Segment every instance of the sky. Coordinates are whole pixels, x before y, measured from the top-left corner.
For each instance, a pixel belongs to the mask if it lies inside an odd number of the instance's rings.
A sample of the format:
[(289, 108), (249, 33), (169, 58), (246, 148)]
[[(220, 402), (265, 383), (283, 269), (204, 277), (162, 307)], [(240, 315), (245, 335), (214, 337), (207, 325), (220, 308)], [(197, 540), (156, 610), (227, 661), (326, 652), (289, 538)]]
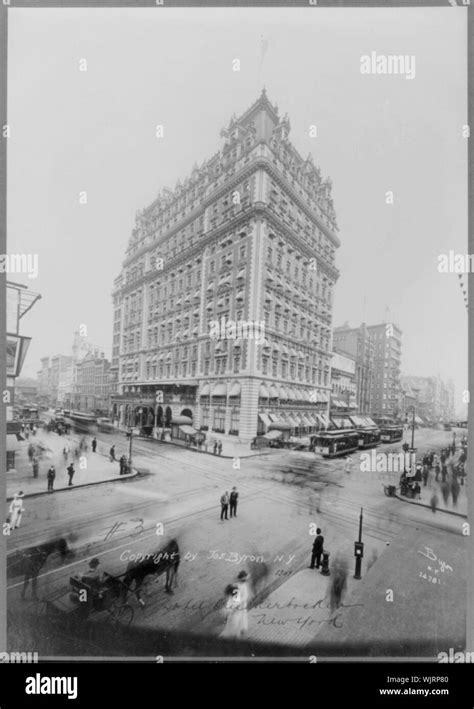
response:
[[(467, 313), (457, 275), (437, 272), (439, 254), (467, 253), (467, 141), (461, 131), (467, 120), (466, 12), (465, 8), (310, 8), (10, 9), (8, 44), (8, 181), (7, 185), (8, 253), (37, 253), (39, 270), (36, 280), (15, 273), (10, 279), (26, 284), (43, 297), (22, 320), (22, 334), (33, 337), (21, 376), (36, 376), (42, 356), (70, 353), (74, 330), (85, 324), (88, 337), (110, 357), (112, 332), (112, 287), (120, 269), (137, 210), (150, 204), (165, 185), (171, 188), (221, 147), (220, 130), (254, 102), (265, 85), (269, 99), (291, 118), (290, 139), (304, 158), (311, 151), (323, 177), (331, 177), (341, 245), (335, 257), (340, 276), (335, 289), (334, 325), (392, 321), (402, 328), (402, 370), (404, 374), (450, 376), (455, 382), (457, 408), (467, 384)], [(414, 55), (416, 76), (360, 74), (361, 55)], [(309, 137), (310, 125), (317, 125), (317, 138)], [(156, 138), (156, 125), (163, 125), (163, 138)], [(233, 71), (233, 59), (240, 59), (240, 71)], [(262, 62), (261, 37), (268, 46)], [(86, 191), (87, 204), (80, 204), (80, 193)], [(393, 192), (393, 204), (386, 204), (388, 191)], [(88, 71), (78, 70), (84, 58)]]

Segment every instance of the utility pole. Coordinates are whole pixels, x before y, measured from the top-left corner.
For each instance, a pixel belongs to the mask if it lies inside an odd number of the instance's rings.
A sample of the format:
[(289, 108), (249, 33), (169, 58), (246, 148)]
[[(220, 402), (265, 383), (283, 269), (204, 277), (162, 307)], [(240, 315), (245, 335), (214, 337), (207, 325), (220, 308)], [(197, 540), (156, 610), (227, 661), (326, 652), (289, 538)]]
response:
[(354, 578), (360, 581), (361, 577), (361, 565), (363, 556), (364, 544), (362, 541), (363, 510), (362, 507), (361, 509), (359, 521), (359, 539), (355, 542), (354, 549), (354, 555), (356, 560)]

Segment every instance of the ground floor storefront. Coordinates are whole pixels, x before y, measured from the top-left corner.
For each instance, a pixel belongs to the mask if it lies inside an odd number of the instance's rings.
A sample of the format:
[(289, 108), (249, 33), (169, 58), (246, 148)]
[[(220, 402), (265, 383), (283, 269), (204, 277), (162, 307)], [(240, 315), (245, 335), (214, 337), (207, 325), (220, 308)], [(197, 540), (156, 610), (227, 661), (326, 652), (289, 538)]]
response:
[(291, 436), (307, 436), (327, 427), (329, 422), (328, 413), (328, 394), (324, 391), (316, 391), (312, 389), (295, 389), (251, 378), (198, 382), (194, 385), (165, 384), (160, 387), (136, 386), (112, 398), (110, 415), (115, 424), (122, 428), (132, 427), (142, 429), (153, 435), (168, 430), (170, 437), (180, 417), (185, 417), (181, 425), (190, 425), (197, 430), (237, 436), (246, 441), (265, 434), (279, 425), (289, 431)]

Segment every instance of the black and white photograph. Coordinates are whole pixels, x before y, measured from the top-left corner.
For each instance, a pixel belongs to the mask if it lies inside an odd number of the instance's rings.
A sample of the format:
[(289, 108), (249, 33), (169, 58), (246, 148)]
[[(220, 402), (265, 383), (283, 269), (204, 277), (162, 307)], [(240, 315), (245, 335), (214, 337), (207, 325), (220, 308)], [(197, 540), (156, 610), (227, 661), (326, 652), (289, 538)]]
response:
[[(3, 396), (5, 424), (2, 612), (6, 619), (5, 661), (196, 662), (203, 658), (226, 662), (429, 662), (439, 664), (473, 662), (470, 508), (468, 341), (469, 279), (474, 263), (468, 243), (468, 7), (460, 1), (432, 7), (318, 7), (316, 2), (276, 7), (166, 7), (166, 1), (142, 7), (17, 7), (9, 4), (4, 140), (6, 251), (0, 258), (6, 305), (7, 368)], [(27, 695), (51, 690), (33, 674)], [(443, 693), (440, 684), (415, 691)]]

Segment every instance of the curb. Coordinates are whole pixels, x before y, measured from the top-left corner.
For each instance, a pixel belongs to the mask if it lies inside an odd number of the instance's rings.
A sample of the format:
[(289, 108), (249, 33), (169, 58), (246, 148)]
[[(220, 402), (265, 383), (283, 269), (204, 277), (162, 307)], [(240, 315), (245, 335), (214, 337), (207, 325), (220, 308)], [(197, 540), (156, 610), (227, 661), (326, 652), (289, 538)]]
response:
[[(145, 436), (135, 436), (135, 438), (146, 441), (152, 441), (159, 445), (169, 445), (200, 454), (210, 455), (214, 458), (228, 459), (241, 458), (245, 458), (258, 457), (264, 453), (251, 453), (248, 455), (216, 455), (211, 452), (194, 448), (189, 448), (180, 444), (169, 441), (160, 441), (151, 437)], [(265, 453), (269, 452), (273, 449), (265, 449)]]
[[(122, 481), (137, 477), (140, 473), (137, 469), (133, 469), (133, 472), (119, 476), (91, 482), (83, 483), (76, 485), (68, 486), (54, 489), (53, 493), (72, 491), (76, 489), (113, 482), (117, 480)], [(48, 491), (43, 490), (38, 492), (24, 494), (23, 499), (32, 498), (52, 494)], [(13, 500), (13, 496), (12, 496), (6, 498), (7, 503)]]
[[(403, 498), (396, 494), (392, 496), (395, 497), (399, 500), (406, 503), (424, 507), (431, 510), (432, 506), (422, 503)], [(440, 508), (436, 507), (435, 509), (437, 512), (441, 512), (467, 519), (467, 514), (464, 514), (450, 510)]]

